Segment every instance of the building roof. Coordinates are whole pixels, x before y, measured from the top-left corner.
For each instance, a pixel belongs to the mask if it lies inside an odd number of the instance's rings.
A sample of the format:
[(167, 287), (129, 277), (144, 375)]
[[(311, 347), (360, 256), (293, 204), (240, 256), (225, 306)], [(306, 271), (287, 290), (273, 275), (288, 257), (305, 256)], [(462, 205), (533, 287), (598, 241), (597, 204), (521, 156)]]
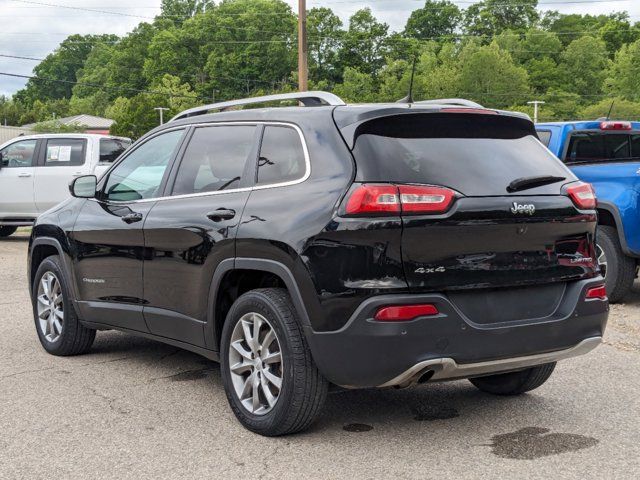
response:
[[(115, 121), (111, 119), (84, 114), (60, 118), (56, 118), (56, 121), (66, 125), (78, 124), (83, 125), (90, 129), (103, 129), (108, 130)], [(31, 124), (23, 125), (22, 128), (32, 128), (37, 124), (33, 123)]]

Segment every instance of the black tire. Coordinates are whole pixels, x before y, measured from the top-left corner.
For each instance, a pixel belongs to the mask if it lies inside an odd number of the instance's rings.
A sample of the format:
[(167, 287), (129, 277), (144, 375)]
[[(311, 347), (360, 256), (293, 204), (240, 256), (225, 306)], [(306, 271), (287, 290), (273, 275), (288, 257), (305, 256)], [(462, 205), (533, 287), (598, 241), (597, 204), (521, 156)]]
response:
[(18, 227), (8, 226), (0, 226), (0, 238), (8, 237), (9, 236), (16, 232), (17, 228)]
[(607, 226), (598, 226), (596, 242), (605, 254), (607, 260), (607, 264), (605, 273), (605, 283), (607, 295), (610, 302), (615, 303), (622, 300), (632, 287), (636, 276), (636, 262), (624, 254), (621, 247), (617, 230), (615, 228)]
[[(63, 273), (58, 256), (49, 256), (42, 261), (37, 270), (32, 287), (32, 301), (35, 327), (40, 341), (43, 347), (48, 353), (58, 356), (68, 356), (81, 354), (87, 352), (91, 347), (95, 339), (96, 331), (86, 327), (80, 323), (74, 308), (67, 282)], [(64, 315), (61, 331), (58, 338), (54, 341), (47, 339), (41, 327), (38, 312), (38, 301), (39, 284), (46, 273), (52, 273), (59, 283), (62, 296), (62, 303)]]
[(474, 378), (469, 379), (472, 384), (482, 391), (490, 394), (507, 396), (512, 395), (519, 395), (535, 389), (539, 387), (547, 381), (555, 369), (556, 362), (530, 368), (520, 371)]
[[(320, 373), (313, 360), (294, 307), (286, 290), (277, 288), (256, 289), (244, 294), (235, 301), (228, 314), (223, 328), (221, 342), (221, 366), (223, 383), (229, 403), (234, 413), (242, 425), (249, 430), (264, 436), (276, 436), (289, 434), (301, 431), (309, 427), (319, 414), (326, 398), (328, 383)], [(242, 404), (233, 384), (229, 355), (234, 328), (243, 316), (252, 313), (257, 313), (265, 319), (276, 334), (281, 354), (281, 363), (279, 367), (283, 385), (279, 390), (277, 400), (268, 412), (257, 416)]]

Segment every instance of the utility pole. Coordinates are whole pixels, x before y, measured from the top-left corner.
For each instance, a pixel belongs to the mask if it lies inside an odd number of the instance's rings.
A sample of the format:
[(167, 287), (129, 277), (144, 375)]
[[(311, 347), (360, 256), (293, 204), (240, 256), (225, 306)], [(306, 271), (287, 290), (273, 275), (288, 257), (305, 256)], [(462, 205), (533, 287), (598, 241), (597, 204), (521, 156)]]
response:
[(161, 107), (157, 107), (153, 109), (159, 112), (160, 121), (160, 125), (163, 125), (164, 121), (163, 120), (163, 112), (169, 110), (169, 108)]
[(538, 117), (539, 105), (543, 105), (546, 103), (543, 101), (529, 101), (528, 104), (533, 105), (534, 105), (534, 123), (537, 123), (538, 121)]
[(307, 35), (306, 12), (306, 0), (298, 0), (298, 69), (299, 91), (303, 92), (308, 90), (308, 54)]

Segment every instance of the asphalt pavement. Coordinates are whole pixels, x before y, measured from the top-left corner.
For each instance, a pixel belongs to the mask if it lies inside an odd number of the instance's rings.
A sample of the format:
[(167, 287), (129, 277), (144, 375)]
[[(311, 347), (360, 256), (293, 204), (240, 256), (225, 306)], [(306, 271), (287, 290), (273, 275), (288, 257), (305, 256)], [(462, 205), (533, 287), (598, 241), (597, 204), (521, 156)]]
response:
[(47, 355), (37, 340), (26, 281), (27, 233), (0, 240), (0, 479), (194, 479), (205, 478), (352, 479), (369, 478), (464, 479), (468, 478), (613, 479), (640, 478), (640, 282), (626, 305), (613, 305), (604, 344), (586, 356), (561, 362), (550, 380), (537, 391), (515, 398), (499, 398), (480, 393), (466, 381), (432, 384), (404, 390), (347, 391), (330, 394), (320, 420), (306, 433), (275, 439), (264, 438), (244, 430), (234, 418), (224, 394), (218, 365), (188, 351), (116, 332), (99, 332), (90, 354), (64, 358)]

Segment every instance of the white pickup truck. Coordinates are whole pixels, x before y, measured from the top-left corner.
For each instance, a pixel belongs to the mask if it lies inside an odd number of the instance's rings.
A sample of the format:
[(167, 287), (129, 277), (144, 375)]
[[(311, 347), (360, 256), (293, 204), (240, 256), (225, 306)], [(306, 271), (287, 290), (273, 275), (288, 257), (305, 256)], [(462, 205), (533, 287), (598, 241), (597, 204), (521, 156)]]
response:
[(45, 134), (19, 137), (0, 145), (0, 237), (10, 236), (18, 227), (31, 225), (37, 216), (69, 197), (68, 185), (74, 177), (90, 174), (100, 175), (106, 171), (111, 164), (131, 143), (131, 139), (95, 134)]

